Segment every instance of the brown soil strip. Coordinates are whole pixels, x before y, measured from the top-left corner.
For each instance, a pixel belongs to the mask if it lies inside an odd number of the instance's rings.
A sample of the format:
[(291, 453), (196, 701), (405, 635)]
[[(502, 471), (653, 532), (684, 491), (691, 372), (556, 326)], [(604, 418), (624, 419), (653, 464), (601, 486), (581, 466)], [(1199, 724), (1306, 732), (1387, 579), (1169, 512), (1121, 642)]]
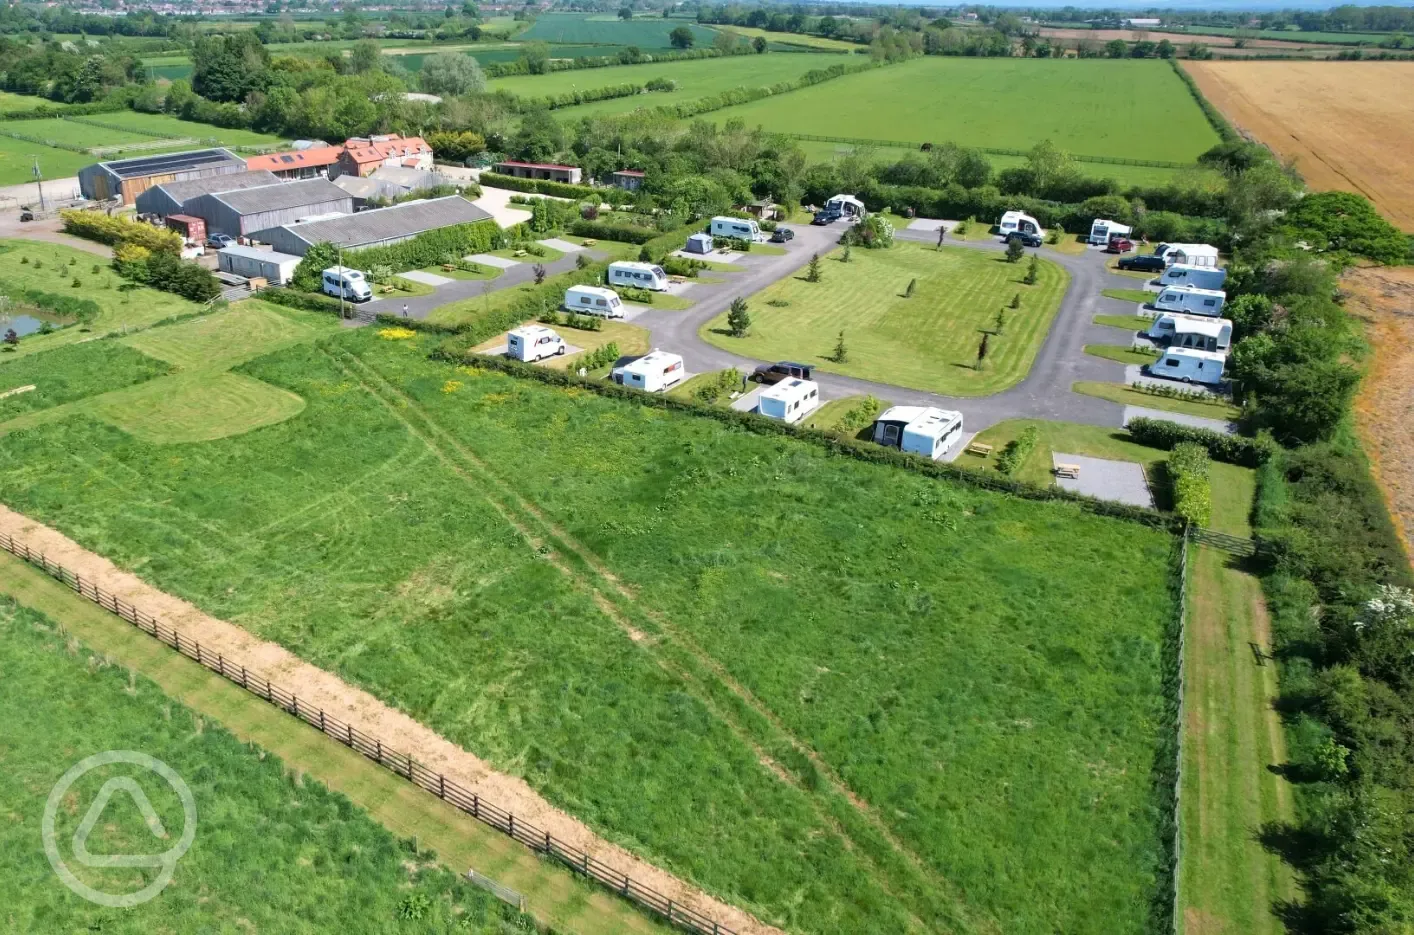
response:
[(50, 528), (0, 505), (0, 531), (107, 591), (199, 642), (205, 651), (222, 654), (230, 664), (243, 666), (298, 694), (300, 700), (385, 741), (433, 771), (443, 773), (476, 794), (534, 824), (666, 896), (745, 935), (785, 935), (781, 930), (762, 922), (745, 911), (722, 902), (596, 835), (589, 827), (550, 804), (523, 780), (493, 770), (489, 764), (370, 694), (305, 661), (274, 643), (261, 640), (239, 627), (206, 614), (193, 605), (160, 590)]
[(1375, 353), (1355, 403), (1357, 429), (1371, 461), (1373, 475), (1384, 493), (1407, 556), (1414, 558), (1414, 267), (1374, 267), (1349, 271), (1341, 281), (1349, 296), (1345, 308), (1365, 322), (1367, 339)]

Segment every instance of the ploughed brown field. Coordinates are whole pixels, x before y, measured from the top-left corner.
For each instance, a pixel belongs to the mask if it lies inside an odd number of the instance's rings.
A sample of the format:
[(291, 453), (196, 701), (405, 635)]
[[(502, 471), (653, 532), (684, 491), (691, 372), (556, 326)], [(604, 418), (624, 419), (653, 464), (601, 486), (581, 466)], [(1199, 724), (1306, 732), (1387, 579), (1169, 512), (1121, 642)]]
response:
[[(1228, 35), (1217, 35), (1177, 33), (1139, 29), (1090, 29), (1043, 27), (1037, 31), (1042, 37), (1063, 40), (1089, 40), (1102, 44), (1117, 38), (1129, 42), (1146, 40), (1156, 42), (1165, 39), (1181, 48), (1193, 43), (1223, 48), (1223, 54), (1241, 54), (1244, 50), (1232, 48), (1236, 37)], [(1338, 46), (1333, 49), (1330, 43), (1318, 43), (1304, 42), (1297, 38), (1286, 40), (1263, 38), (1249, 38), (1246, 43), (1247, 49), (1276, 49), (1286, 51), (1339, 51)]]
[(1293, 158), (1312, 190), (1345, 190), (1364, 194), (1394, 225), (1414, 233), (1414, 161), (1409, 158), (1414, 131), (1414, 62), (1201, 61), (1183, 63), (1206, 97), (1239, 129), (1270, 146), (1284, 158)]

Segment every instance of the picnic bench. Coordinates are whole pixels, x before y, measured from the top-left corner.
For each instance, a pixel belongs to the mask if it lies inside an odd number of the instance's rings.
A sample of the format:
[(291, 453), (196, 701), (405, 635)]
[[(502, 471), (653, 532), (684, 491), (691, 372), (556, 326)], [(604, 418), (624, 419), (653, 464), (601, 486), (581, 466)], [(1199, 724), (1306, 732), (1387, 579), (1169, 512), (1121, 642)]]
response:
[(444, 271), (448, 271), (448, 272), (457, 270), (459, 268), (454, 264), (444, 263), (440, 265)]
[(584, 239), (581, 243), (582, 246), (587, 247), (592, 247), (597, 245), (597, 239)]
[(528, 255), (527, 250), (519, 249), (515, 250), (513, 256), (517, 258), (524, 257)]
[(974, 441), (965, 448), (966, 453), (988, 457), (994, 449), (993, 445), (983, 443)]
[(1054, 471), (1057, 476), (1072, 479), (1078, 479), (1081, 470), (1081, 466), (1076, 464), (1066, 464), (1062, 463), (1055, 466)]

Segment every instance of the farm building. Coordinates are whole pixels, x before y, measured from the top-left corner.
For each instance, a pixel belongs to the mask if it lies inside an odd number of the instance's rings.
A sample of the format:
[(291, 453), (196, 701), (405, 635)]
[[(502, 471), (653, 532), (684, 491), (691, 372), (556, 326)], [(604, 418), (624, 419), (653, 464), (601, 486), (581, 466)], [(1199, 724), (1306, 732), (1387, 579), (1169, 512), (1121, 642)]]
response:
[(121, 199), (123, 204), (134, 204), (138, 195), (150, 188), (165, 183), (247, 171), (245, 161), (228, 150), (221, 147), (95, 163), (80, 170), (78, 174), (81, 192), (85, 198), (96, 200)]
[(361, 208), (371, 200), (378, 199), (390, 201), (418, 191), (426, 191), (442, 186), (453, 185), (455, 181), (437, 172), (400, 167), (382, 166), (366, 177), (352, 176), (339, 176), (332, 181), (354, 198), (355, 208)]
[(760, 220), (778, 220), (784, 218), (784, 213), (781, 207), (768, 199), (761, 199), (738, 207), (743, 212), (751, 215)]
[(583, 174), (579, 168), (566, 165), (530, 163), (515, 161), (502, 161), (492, 166), (494, 172), (519, 178), (553, 181), (570, 184), (580, 184)]
[(638, 191), (643, 185), (645, 174), (642, 170), (623, 169), (613, 172), (611, 177), (613, 186), (629, 191)]
[(331, 242), (345, 248), (365, 248), (397, 243), (436, 229), (488, 220), (491, 215), (458, 194), (436, 199), (415, 201), (345, 216), (312, 219), (299, 223), (291, 223), (254, 232), (252, 238), (271, 245), (275, 251), (302, 256), (316, 243)]
[(150, 188), (137, 196), (135, 203), (139, 212), (165, 217), (175, 214), (187, 214), (187, 204), (204, 195), (270, 185), (280, 180), (269, 171), (243, 171), (233, 173), (164, 183)]
[(301, 257), (238, 245), (224, 248), (218, 252), (218, 264), (221, 271), (251, 278), (265, 278), (270, 285), (282, 285), (291, 279), (300, 261)]
[(317, 178), (205, 195), (188, 201), (186, 212), (206, 220), (208, 233), (223, 233), (233, 237), (247, 236), (256, 231), (296, 222), (304, 218), (335, 213), (351, 214), (353, 210), (353, 199), (347, 192), (325, 179)]
[(296, 180), (310, 178), (327, 177), (334, 172), (344, 151), (344, 146), (322, 146), (251, 157), (247, 160), (247, 169), (270, 171), (283, 180)]
[(963, 416), (959, 412), (928, 407), (894, 406), (882, 413), (874, 423), (872, 437), (875, 443), (899, 449), (904, 452), (919, 454), (934, 460), (941, 460), (963, 433)]
[(421, 137), (404, 137), (395, 134), (360, 138), (350, 138), (345, 143), (337, 163), (338, 174), (360, 176), (368, 176), (381, 166), (393, 166), (429, 170), (433, 167), (433, 151)]

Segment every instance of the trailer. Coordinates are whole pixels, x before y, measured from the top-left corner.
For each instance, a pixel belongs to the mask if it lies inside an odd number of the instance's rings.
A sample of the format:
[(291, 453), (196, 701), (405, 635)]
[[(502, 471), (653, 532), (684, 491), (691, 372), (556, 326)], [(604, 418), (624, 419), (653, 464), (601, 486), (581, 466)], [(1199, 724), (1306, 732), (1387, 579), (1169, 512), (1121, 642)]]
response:
[(882, 413), (873, 424), (873, 439), (875, 443), (922, 455), (936, 461), (942, 459), (963, 434), (963, 416), (959, 412), (928, 407), (895, 406)]
[(1147, 366), (1149, 376), (1177, 380), (1184, 383), (1198, 383), (1215, 386), (1222, 384), (1226, 357), (1223, 353), (1184, 348), (1170, 348), (1158, 360)]
[(760, 228), (755, 220), (723, 216), (719, 216), (711, 218), (709, 232), (713, 237), (734, 238), (753, 242), (761, 239)]
[(1190, 286), (1171, 286), (1160, 291), (1154, 301), (1154, 307), (1161, 311), (1168, 311), (1215, 317), (1220, 315), (1225, 303), (1226, 295), (1224, 291), (1197, 288)]
[(1159, 253), (1168, 265), (1179, 264), (1217, 268), (1219, 260), (1219, 253), (1216, 247), (1205, 244), (1174, 243), (1162, 245), (1164, 249)]
[(578, 285), (565, 290), (564, 307), (567, 311), (609, 318), (624, 318), (624, 307), (617, 293), (611, 289), (587, 285)]
[(298, 256), (238, 245), (224, 248), (218, 252), (218, 267), (221, 271), (252, 278), (263, 278), (271, 285), (283, 285), (291, 279), (301, 260)]
[(1019, 211), (1006, 211), (998, 222), (1000, 236), (1004, 240), (1014, 233), (1030, 233), (1044, 238), (1045, 232), (1036, 218)]
[(568, 349), (562, 338), (550, 328), (540, 325), (526, 325), (511, 330), (507, 336), (507, 355), (513, 359), (525, 362), (534, 362), (547, 357), (564, 355)]
[(607, 274), (608, 284), (612, 286), (626, 286), (658, 291), (666, 291), (669, 286), (669, 278), (662, 268), (654, 264), (629, 261), (617, 261), (610, 264)]
[(1111, 220), (1093, 219), (1088, 239), (1090, 245), (1105, 246), (1109, 244), (1112, 239), (1126, 237), (1132, 233), (1132, 227)]
[(1199, 266), (1182, 263), (1177, 263), (1167, 268), (1158, 280), (1159, 285), (1164, 286), (1184, 285), (1205, 289), (1220, 290), (1225, 285), (1227, 271), (1222, 268)]
[(799, 421), (820, 405), (819, 387), (814, 381), (795, 378), (790, 378), (763, 390), (760, 395), (757, 410), (760, 415), (792, 423)]
[(1163, 313), (1155, 318), (1147, 333), (1150, 338), (1167, 343), (1170, 347), (1189, 348), (1211, 351), (1227, 351), (1231, 345), (1232, 321), (1222, 318), (1214, 318), (1177, 313)]
[(683, 360), (680, 355), (660, 351), (656, 348), (650, 353), (612, 371), (613, 382), (649, 392), (659, 392), (681, 381), (685, 375)]

